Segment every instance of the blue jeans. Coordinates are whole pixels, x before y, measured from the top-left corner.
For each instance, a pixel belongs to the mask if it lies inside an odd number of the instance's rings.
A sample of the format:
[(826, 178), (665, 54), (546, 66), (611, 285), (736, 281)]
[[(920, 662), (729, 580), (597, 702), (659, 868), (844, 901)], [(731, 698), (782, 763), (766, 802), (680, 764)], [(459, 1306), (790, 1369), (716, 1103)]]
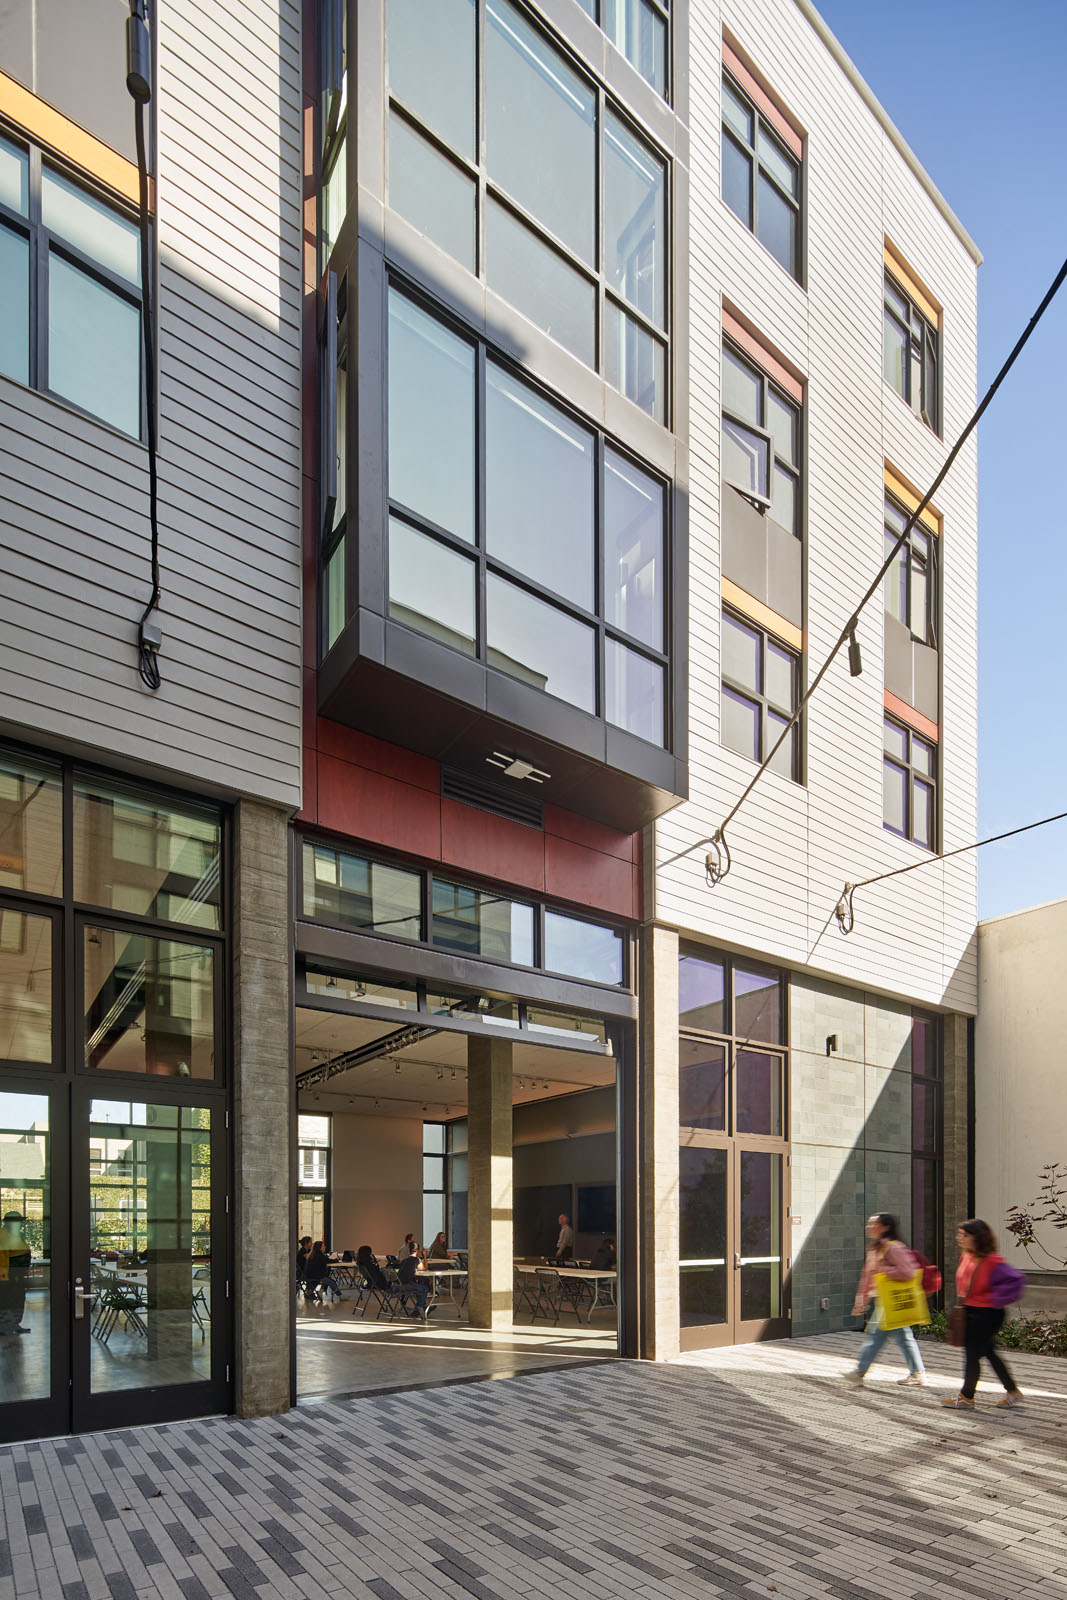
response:
[(924, 1372), (924, 1367), (913, 1331), (910, 1326), (893, 1330), (885, 1330), (881, 1325), (879, 1309), (877, 1305), (866, 1326), (866, 1339), (858, 1358), (857, 1369), (860, 1374), (865, 1374), (878, 1355), (887, 1339), (897, 1341), (910, 1374)]

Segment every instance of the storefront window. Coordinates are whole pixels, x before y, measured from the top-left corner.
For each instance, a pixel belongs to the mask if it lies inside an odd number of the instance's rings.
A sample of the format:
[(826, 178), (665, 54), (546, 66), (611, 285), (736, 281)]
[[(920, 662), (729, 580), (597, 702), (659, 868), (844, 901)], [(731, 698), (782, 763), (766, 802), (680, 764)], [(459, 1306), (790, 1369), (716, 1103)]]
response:
[(74, 792), (74, 896), (77, 901), (131, 915), (144, 916), (216, 930), (221, 926), (221, 820), (217, 810), (188, 803), (160, 801), (141, 789), (78, 776)]
[(22, 756), (8, 749), (0, 753), (0, 889), (12, 888), (32, 893), (56, 896), (62, 894), (62, 791), (61, 770), (58, 764)]
[(89, 926), (84, 931), (84, 1033), (85, 1065), (90, 1068), (179, 1078), (208, 1079), (215, 1077), (215, 952), (212, 947), (156, 938), (110, 928)]

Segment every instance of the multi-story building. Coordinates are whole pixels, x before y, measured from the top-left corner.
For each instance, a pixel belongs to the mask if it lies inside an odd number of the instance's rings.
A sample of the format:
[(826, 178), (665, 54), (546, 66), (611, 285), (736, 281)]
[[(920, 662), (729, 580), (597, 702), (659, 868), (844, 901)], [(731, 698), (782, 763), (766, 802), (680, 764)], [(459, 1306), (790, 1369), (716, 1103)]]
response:
[[(868, 1209), (896, 1210), (931, 1256), (966, 1187), (968, 1026), (974, 1003), (972, 866), (935, 857), (974, 835), (975, 473), (966, 452), (858, 624), (863, 676), (837, 665), (728, 831), (733, 870), (711, 888), (707, 843), (777, 738), (974, 402), (976, 251), (815, 14), (800, 1), (308, 0), (234, 14), (171, 0), (153, 7), (152, 189), (158, 378), (162, 687), (137, 679), (138, 622), (152, 586), (133, 131), (115, 3), (97, 0), (99, 71), (64, 80), (37, 8), (16, 8), (0, 86), (0, 239), (28, 310), (3, 324), (5, 489), (0, 798), (0, 1201), (20, 1212), (35, 1255), (34, 1344), (0, 1328), (7, 1436), (214, 1409), (277, 1410), (299, 1391), (289, 1252), (296, 1235), (392, 1251), (409, 1230), (469, 1252), (469, 1321), (490, 1330), (525, 1320), (553, 1288), (514, 1270), (552, 1253), (564, 1214), (581, 1258), (616, 1239), (618, 1315), (596, 1314), (623, 1356), (844, 1325)], [(929, 859), (924, 871), (859, 892), (847, 940), (832, 916), (843, 883)]]

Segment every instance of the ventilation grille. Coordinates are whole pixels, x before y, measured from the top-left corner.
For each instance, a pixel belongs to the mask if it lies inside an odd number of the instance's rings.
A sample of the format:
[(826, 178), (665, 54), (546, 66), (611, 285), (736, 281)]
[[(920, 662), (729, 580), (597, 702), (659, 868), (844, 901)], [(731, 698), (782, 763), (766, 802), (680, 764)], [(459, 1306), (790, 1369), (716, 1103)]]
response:
[(540, 830), (543, 826), (544, 806), (540, 798), (521, 793), (517, 783), (514, 788), (506, 788), (457, 771), (441, 768), (441, 792), (443, 796)]

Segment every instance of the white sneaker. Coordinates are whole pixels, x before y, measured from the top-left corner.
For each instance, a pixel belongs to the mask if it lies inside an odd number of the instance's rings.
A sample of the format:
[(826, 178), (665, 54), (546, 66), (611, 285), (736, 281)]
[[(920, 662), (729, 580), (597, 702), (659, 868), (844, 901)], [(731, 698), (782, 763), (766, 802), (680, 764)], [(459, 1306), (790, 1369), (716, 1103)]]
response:
[(909, 1374), (903, 1378), (897, 1380), (898, 1384), (902, 1386), (919, 1387), (926, 1387), (926, 1377), (924, 1372), (909, 1373)]
[(855, 1388), (862, 1387), (865, 1382), (866, 1374), (854, 1369), (844, 1375), (844, 1382), (849, 1386)]

